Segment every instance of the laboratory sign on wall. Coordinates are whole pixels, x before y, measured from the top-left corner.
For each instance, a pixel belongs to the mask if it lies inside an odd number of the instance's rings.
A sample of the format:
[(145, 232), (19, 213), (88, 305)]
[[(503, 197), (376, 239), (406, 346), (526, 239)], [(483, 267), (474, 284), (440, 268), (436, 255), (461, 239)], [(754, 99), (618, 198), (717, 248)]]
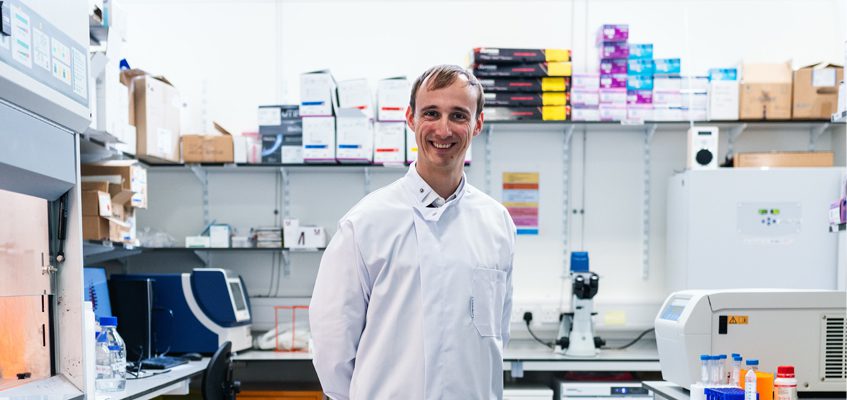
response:
[(502, 198), (503, 204), (507, 209), (511, 216), (516, 226), (518, 235), (539, 235), (539, 173), (535, 172), (529, 173), (505, 172), (503, 175), (503, 185)]

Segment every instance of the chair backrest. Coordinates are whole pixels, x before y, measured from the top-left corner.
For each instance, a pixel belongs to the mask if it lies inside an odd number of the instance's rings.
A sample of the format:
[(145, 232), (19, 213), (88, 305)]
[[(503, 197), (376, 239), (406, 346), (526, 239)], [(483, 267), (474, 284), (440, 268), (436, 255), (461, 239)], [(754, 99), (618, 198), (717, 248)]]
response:
[(231, 356), (231, 342), (225, 341), (217, 350), (212, 357), (203, 376), (202, 385), (202, 395), (204, 400), (227, 400), (234, 399), (237, 391), (238, 384), (232, 381)]

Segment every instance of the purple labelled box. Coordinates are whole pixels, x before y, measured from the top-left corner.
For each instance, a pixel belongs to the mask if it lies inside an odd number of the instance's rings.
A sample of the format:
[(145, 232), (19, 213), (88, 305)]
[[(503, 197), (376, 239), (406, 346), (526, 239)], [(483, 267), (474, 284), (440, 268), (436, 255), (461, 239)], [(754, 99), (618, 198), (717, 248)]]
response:
[(627, 59), (602, 59), (600, 62), (600, 74), (627, 74)]
[(629, 49), (627, 43), (623, 42), (604, 42), (600, 44), (599, 52), (601, 60), (602, 59), (628, 58), (629, 53)]
[(572, 89), (581, 89), (596, 90), (600, 88), (599, 78), (599, 74), (573, 74), (571, 78)]
[(629, 28), (627, 24), (603, 24), (598, 31), (597, 42), (624, 42), (628, 40)]
[(618, 89), (601, 89), (599, 92), (599, 100), (600, 104), (615, 105), (625, 105), (627, 102), (627, 91), (623, 87)]
[(627, 105), (646, 104), (652, 104), (653, 100), (653, 92), (650, 90), (631, 90), (627, 92)]
[(599, 93), (597, 89), (593, 90), (575, 89), (571, 91), (571, 106), (592, 106), (596, 107), (599, 103)]
[(627, 109), (625, 105), (600, 105), (599, 109), (600, 117), (600, 121), (619, 121), (627, 119)]
[(621, 88), (625, 89), (627, 86), (627, 74), (600, 74), (600, 88), (603, 89), (617, 88)]

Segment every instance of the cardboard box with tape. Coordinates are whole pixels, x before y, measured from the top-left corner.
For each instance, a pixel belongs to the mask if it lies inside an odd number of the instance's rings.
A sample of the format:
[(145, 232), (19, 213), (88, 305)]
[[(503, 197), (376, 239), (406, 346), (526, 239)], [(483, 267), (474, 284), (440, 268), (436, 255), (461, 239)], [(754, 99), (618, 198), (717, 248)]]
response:
[(791, 118), (792, 88), (792, 70), (790, 62), (774, 64), (743, 64), (739, 95), (739, 119), (744, 120), (786, 120)]
[(183, 135), (181, 138), (182, 159), (184, 163), (230, 163), (234, 162), (233, 140), (233, 135), (219, 124), (213, 121), (213, 125), (217, 133), (209, 134), (193, 134)]
[(152, 76), (140, 69), (121, 71), (121, 82), (128, 86), (130, 94), (129, 101), (129, 122), (136, 127), (136, 157), (153, 162), (179, 162), (180, 115), (182, 104), (178, 91), (167, 79), (161, 76)]
[(843, 67), (835, 64), (820, 63), (815, 65), (805, 66), (794, 72), (793, 93), (793, 102), (792, 119), (829, 120), (837, 110), (838, 86), (843, 79)]

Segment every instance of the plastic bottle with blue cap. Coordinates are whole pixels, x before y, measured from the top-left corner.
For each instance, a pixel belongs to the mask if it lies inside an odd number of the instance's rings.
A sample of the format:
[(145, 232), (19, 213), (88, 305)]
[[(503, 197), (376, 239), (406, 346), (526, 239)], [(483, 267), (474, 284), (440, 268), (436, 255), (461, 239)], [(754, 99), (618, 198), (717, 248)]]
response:
[(732, 353), (731, 369), (730, 374), (729, 384), (733, 386), (740, 387), (740, 374), (742, 358), (740, 354), (736, 353)]
[(744, 400), (757, 400), (757, 379), (756, 372), (758, 368), (759, 363), (757, 359), (748, 359), (746, 362), (748, 369), (745, 375), (745, 383)]
[(95, 368), (96, 372), (95, 381), (95, 387), (97, 391), (106, 392), (113, 392), (125, 390), (126, 380), (126, 348), (124, 342), (116, 330), (117, 324), (117, 317), (101, 317), (99, 321), (102, 329), (100, 333), (97, 337), (95, 348)]

